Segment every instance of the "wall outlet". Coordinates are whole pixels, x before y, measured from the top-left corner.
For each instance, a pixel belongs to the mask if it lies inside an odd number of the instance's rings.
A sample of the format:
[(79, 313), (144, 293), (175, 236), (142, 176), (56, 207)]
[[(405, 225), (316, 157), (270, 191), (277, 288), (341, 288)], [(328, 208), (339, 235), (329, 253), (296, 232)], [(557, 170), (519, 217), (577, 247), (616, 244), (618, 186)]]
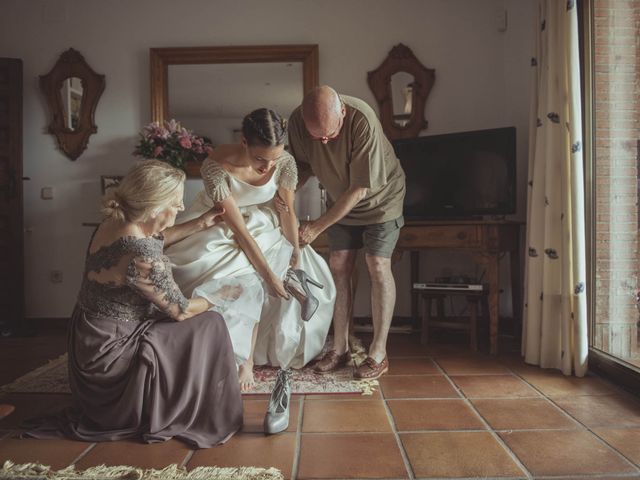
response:
[(50, 281), (53, 283), (62, 283), (63, 281), (63, 272), (60, 270), (51, 270), (50, 275)]

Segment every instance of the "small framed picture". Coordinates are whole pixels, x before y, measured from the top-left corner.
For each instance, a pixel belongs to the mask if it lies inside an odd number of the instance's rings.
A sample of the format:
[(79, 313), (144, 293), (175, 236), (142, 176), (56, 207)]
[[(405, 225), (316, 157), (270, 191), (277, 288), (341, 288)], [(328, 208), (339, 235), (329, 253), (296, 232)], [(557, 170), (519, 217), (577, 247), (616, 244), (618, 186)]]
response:
[(108, 175), (103, 175), (100, 177), (101, 181), (101, 187), (102, 195), (104, 195), (108, 189), (117, 186), (123, 177), (124, 176)]

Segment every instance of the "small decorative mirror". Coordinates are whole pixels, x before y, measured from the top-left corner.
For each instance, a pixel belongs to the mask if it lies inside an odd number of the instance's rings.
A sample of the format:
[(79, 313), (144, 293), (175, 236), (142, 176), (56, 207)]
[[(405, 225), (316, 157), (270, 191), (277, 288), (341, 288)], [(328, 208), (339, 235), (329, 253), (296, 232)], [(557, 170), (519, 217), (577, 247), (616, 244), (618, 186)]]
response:
[(51, 121), (47, 130), (56, 136), (59, 147), (71, 160), (76, 160), (86, 148), (90, 135), (97, 132), (94, 116), (98, 101), (105, 88), (105, 77), (93, 71), (85, 61), (82, 55), (74, 49), (69, 49), (62, 54), (51, 71), (47, 74), (40, 76), (40, 86), (46, 98), (51, 114)]
[(435, 81), (435, 70), (424, 67), (414, 55), (410, 48), (402, 44), (398, 44), (392, 48), (384, 62), (375, 70), (368, 72), (368, 83), (378, 103), (381, 121), (384, 130), (389, 139), (409, 138), (417, 136), (421, 130), (427, 128), (427, 122), (424, 117), (424, 112), (426, 101)]

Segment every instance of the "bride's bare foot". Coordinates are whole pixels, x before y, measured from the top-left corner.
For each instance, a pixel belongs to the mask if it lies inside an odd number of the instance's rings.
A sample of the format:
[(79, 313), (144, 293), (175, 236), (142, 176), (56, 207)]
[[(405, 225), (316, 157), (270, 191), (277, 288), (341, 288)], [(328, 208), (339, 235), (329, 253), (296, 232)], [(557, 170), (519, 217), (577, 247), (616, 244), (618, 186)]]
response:
[(253, 362), (249, 362), (247, 361), (239, 366), (238, 374), (240, 385), (241, 392), (246, 392), (252, 389), (255, 384), (253, 373)]

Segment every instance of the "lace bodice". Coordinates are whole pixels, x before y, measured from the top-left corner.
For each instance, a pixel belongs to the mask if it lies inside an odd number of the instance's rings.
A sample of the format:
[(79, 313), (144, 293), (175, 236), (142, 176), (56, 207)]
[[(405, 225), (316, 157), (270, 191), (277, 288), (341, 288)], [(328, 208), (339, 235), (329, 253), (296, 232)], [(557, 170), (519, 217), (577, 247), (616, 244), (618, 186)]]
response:
[(174, 281), (168, 259), (163, 253), (164, 237), (158, 236), (145, 238), (123, 237), (108, 245), (101, 247), (94, 253), (87, 252), (84, 276), (78, 299), (79, 306), (92, 314), (110, 317), (123, 321), (141, 321), (153, 315), (154, 310), (158, 309), (174, 319), (188, 307), (188, 301), (181, 292)]
[(271, 200), (279, 187), (295, 191), (297, 184), (297, 169), (294, 158), (290, 154), (286, 153), (275, 163), (275, 169), (271, 178), (265, 185), (255, 186), (242, 181), (227, 172), (219, 162), (208, 158), (203, 164), (201, 171), (207, 195), (213, 202), (220, 202), (232, 195), (238, 207), (261, 204)]

